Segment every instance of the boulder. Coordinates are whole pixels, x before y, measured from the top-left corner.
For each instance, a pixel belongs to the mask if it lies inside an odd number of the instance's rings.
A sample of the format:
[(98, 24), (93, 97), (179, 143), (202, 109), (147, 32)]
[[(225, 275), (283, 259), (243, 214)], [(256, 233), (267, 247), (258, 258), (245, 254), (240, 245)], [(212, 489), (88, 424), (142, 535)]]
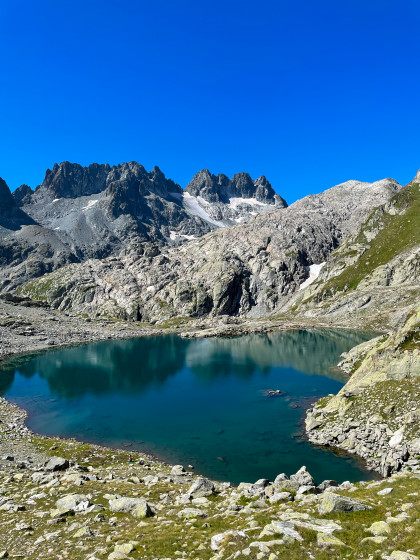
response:
[(111, 499), (109, 502), (110, 511), (114, 512), (131, 513), (135, 517), (139, 518), (148, 517), (152, 514), (150, 507), (147, 501), (141, 498), (120, 497), (122, 498)]
[(293, 497), (291, 493), (289, 492), (280, 492), (278, 493), (274, 492), (269, 498), (269, 502), (272, 504), (280, 502), (285, 502), (292, 501)]
[(366, 510), (370, 508), (361, 502), (347, 497), (340, 496), (331, 492), (324, 494), (324, 495), (320, 504), (318, 510), (320, 514), (327, 514), (333, 512), (339, 511), (344, 512), (350, 512)]
[(191, 486), (187, 492), (187, 494), (194, 498), (202, 497), (206, 497), (214, 494), (215, 490), (214, 483), (208, 479), (204, 478), (198, 478)]
[(44, 470), (49, 471), (61, 471), (65, 470), (70, 467), (69, 466), (69, 461), (66, 459), (59, 457), (52, 457), (52, 458), (48, 460), (44, 466)]
[(185, 519), (200, 518), (202, 518), (206, 516), (206, 512), (197, 508), (184, 508), (178, 512), (178, 517), (181, 517)]
[(318, 533), (317, 536), (317, 545), (323, 548), (333, 547), (338, 546), (346, 546), (345, 543), (333, 535), (329, 534), (322, 533)]
[(171, 474), (176, 475), (181, 475), (186, 472), (185, 471), (184, 467), (181, 465), (174, 465), (171, 470)]
[(265, 526), (259, 537), (270, 536), (280, 534), (293, 540), (302, 541), (303, 539), (299, 533), (295, 530), (293, 522), (285, 521), (274, 521), (269, 524)]
[(122, 543), (124, 544), (119, 544), (115, 545), (114, 550), (114, 552), (119, 552), (127, 555), (134, 551), (135, 549), (134, 545), (131, 543)]
[(289, 480), (288, 476), (284, 473), (279, 473), (281, 474), (277, 475), (274, 481), (274, 484), (279, 484), (284, 481), (287, 480)]
[(387, 523), (383, 521), (378, 521), (380, 522), (374, 522), (367, 530), (375, 536), (380, 536), (386, 534), (390, 532), (390, 527)]
[[(59, 516), (71, 513), (77, 511), (81, 511), (88, 508), (90, 504), (89, 499), (85, 495), (75, 494), (69, 494), (57, 500), (55, 504), (56, 508), (55, 512), (58, 512)], [(83, 507), (79, 507), (82, 503)]]
[(222, 533), (214, 535), (211, 539), (211, 543), (210, 546), (213, 551), (218, 551), (225, 546), (230, 542), (238, 541), (249, 539), (245, 532), (241, 531), (233, 530), (229, 530)]
[(337, 487), (339, 486), (337, 481), (333, 480), (325, 480), (320, 484), (319, 484), (317, 488), (322, 492), (323, 492), (328, 488)]
[(315, 482), (313, 478), (307, 470), (305, 466), (302, 466), (297, 472), (296, 474), (290, 476), (290, 480), (299, 483), (299, 486), (315, 486)]
[(153, 514), (152, 510), (149, 505), (147, 501), (143, 500), (131, 511), (131, 515), (136, 518), (139, 519), (151, 517)]
[(398, 429), (391, 438), (389, 442), (389, 447), (393, 449), (399, 446), (402, 442), (404, 435), (404, 427)]

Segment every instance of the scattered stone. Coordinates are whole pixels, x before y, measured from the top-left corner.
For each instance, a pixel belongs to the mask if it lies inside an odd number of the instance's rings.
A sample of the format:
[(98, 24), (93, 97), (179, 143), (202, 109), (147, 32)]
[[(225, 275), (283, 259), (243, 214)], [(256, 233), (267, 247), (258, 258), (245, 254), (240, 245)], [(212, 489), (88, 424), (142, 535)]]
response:
[(134, 545), (131, 543), (126, 543), (122, 544), (119, 544), (115, 545), (114, 551), (117, 552), (123, 553), (123, 554), (127, 555), (134, 551), (135, 549)]
[(325, 548), (339, 546), (346, 546), (345, 543), (333, 535), (322, 533), (318, 533), (317, 536), (317, 543), (319, 547)]
[(211, 538), (211, 542), (210, 546), (213, 551), (217, 551), (223, 548), (230, 542), (238, 542), (248, 539), (248, 537), (245, 532), (241, 531), (233, 530), (229, 530), (222, 533), (215, 535)]
[(390, 532), (390, 527), (387, 523), (383, 521), (373, 523), (369, 528), (368, 531), (372, 533), (374, 536), (378, 536), (386, 534)]
[(390, 560), (419, 560), (418, 556), (416, 556), (413, 554), (401, 551), (393, 551), (390, 556)]
[(393, 490), (392, 486), (387, 488), (385, 488), (382, 490), (377, 492), (377, 496), (378, 495), (382, 496), (390, 494)]

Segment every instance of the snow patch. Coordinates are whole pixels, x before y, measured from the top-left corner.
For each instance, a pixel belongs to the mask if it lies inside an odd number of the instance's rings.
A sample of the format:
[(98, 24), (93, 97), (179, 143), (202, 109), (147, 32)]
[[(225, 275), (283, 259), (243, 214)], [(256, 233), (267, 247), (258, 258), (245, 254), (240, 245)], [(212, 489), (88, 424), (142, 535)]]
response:
[(244, 204), (253, 206), (257, 205), (262, 206), (268, 206), (268, 205), (262, 202), (261, 202), (254, 198), (230, 197), (229, 201), (229, 205), (233, 210), (237, 210), (239, 205), (244, 205)]
[(99, 200), (90, 200), (86, 206), (81, 208), (82, 211), (84, 211), (92, 207), (99, 202), (97, 201)]
[(309, 277), (301, 284), (299, 290), (303, 290), (304, 289), (314, 282), (318, 277), (321, 271), (321, 270), (326, 263), (324, 261), (323, 263), (317, 264), (313, 264), (305, 268), (307, 269), (309, 273)]
[(145, 289), (149, 292), (155, 291), (155, 286), (151, 285), (150, 285)]
[(204, 210), (200, 204), (198, 199), (187, 192), (183, 193), (183, 203), (185, 210), (191, 214), (197, 216), (201, 218), (205, 221), (219, 227), (226, 227), (226, 225), (222, 222), (214, 220), (210, 217), (208, 213)]
[(196, 236), (192, 235), (179, 234), (178, 232), (171, 230), (170, 231), (170, 238), (171, 240), (175, 240), (179, 238), (183, 238), (189, 240), (196, 239)]

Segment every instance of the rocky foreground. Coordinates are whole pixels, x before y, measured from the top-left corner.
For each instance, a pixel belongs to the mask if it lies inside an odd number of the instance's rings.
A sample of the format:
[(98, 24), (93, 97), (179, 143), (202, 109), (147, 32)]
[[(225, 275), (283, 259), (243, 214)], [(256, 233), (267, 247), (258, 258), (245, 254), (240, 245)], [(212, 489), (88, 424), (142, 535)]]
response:
[(25, 412), (1, 398), (0, 403), (0, 558), (109, 559), (189, 558), (200, 559), (318, 559), (337, 558), (418, 560), (420, 526), (420, 474), (400, 473), (386, 479), (368, 483), (324, 481), (318, 485), (304, 466), (290, 478), (281, 473), (271, 482), (262, 478), (253, 484), (243, 483), (236, 487), (202, 478), (178, 465), (171, 467), (142, 454), (100, 448), (74, 441), (35, 436), (24, 426)]

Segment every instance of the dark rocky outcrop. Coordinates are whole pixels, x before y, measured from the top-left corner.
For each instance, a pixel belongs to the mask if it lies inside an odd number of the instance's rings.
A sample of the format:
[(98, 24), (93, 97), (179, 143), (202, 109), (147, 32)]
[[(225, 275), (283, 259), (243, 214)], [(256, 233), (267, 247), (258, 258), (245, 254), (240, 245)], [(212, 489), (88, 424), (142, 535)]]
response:
[(210, 203), (229, 203), (230, 198), (235, 198), (254, 199), (259, 202), (272, 205), (276, 207), (287, 207), (286, 201), (280, 196), (276, 194), (266, 177), (262, 176), (255, 181), (253, 181), (248, 173), (238, 173), (233, 176), (231, 180), (224, 174), (215, 175), (211, 174), (209, 170), (205, 169), (197, 173), (188, 185), (186, 189), (189, 194), (196, 197), (200, 196), (206, 201)]
[(105, 187), (107, 177), (110, 170), (109, 164), (92, 164), (86, 167), (66, 161), (59, 164), (54, 164), (53, 169), (47, 169), (43, 183), (36, 189), (37, 194), (48, 194), (52, 199), (61, 198), (75, 198), (81, 196), (87, 196), (101, 192)]

